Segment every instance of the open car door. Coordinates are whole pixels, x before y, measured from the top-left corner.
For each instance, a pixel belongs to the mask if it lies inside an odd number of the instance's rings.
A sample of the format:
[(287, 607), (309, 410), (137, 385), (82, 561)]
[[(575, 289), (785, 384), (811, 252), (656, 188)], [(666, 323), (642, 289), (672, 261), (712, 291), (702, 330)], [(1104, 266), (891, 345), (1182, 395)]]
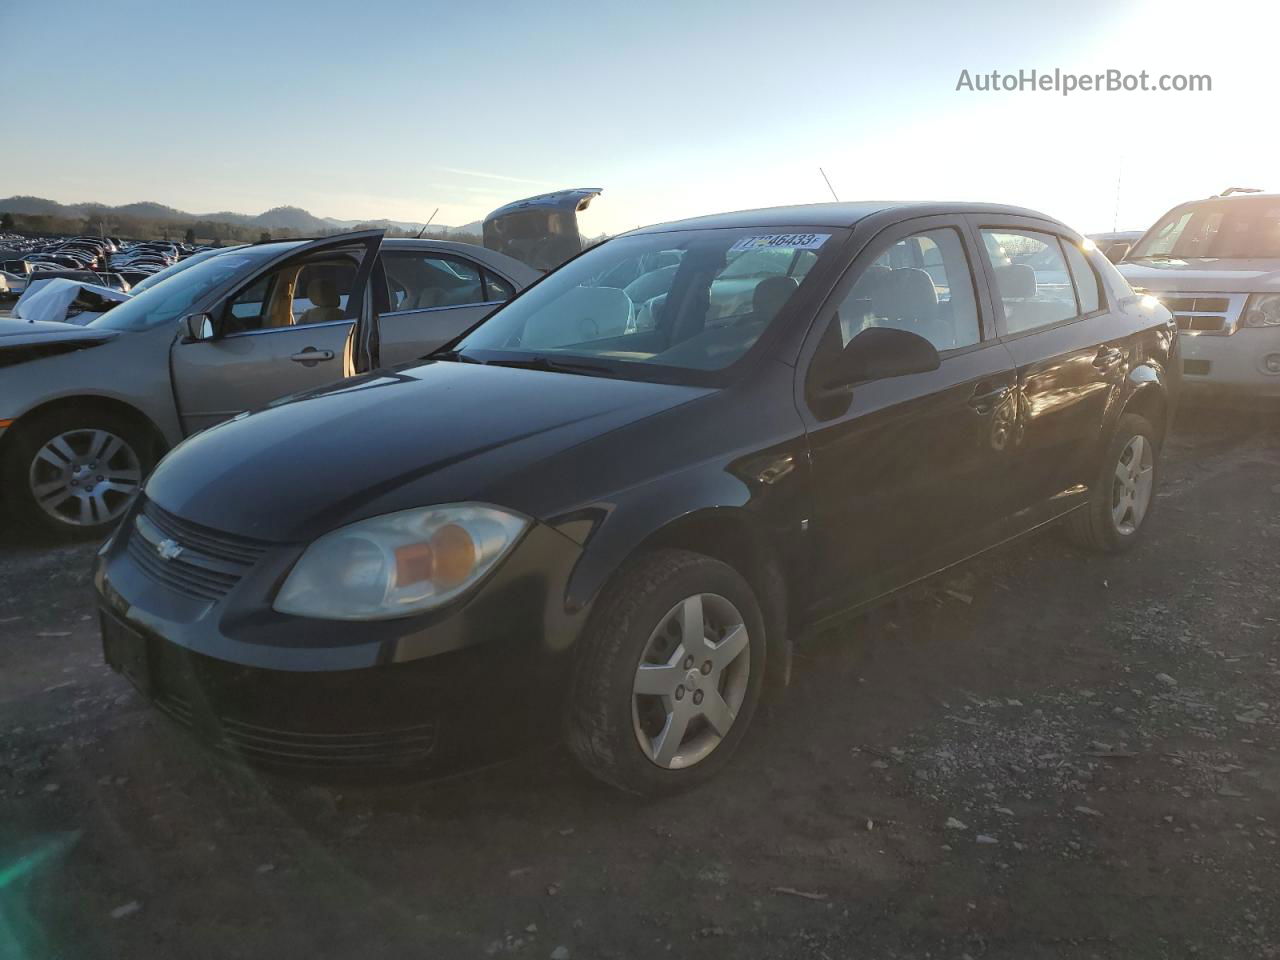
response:
[(531, 197), (508, 204), (490, 213), (483, 223), (483, 242), (485, 247), (515, 258), (537, 269), (548, 271), (554, 269), (584, 249), (584, 242), (579, 230), (577, 214), (587, 209), (594, 198), (602, 192), (601, 188), (576, 188)]
[(197, 310), (211, 318), (209, 333), (197, 340), (180, 333), (171, 350), (171, 366), (174, 388), (185, 432), (196, 432), (243, 411), (259, 408), (275, 398), (320, 386), (343, 377), (343, 359), (349, 333), (371, 309), (371, 284), (380, 251), (383, 230), (350, 233), (296, 245), (236, 277)]

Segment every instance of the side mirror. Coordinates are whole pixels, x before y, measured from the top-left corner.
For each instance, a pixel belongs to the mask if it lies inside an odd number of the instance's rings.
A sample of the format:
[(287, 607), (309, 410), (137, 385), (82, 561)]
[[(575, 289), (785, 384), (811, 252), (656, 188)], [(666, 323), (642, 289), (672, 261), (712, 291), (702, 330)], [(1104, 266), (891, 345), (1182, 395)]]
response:
[(1119, 263), (1125, 258), (1132, 248), (1132, 243), (1120, 241), (1112, 244), (1108, 246), (1105, 252), (1105, 256), (1111, 263), (1115, 264)]
[(214, 339), (215, 331), (213, 317), (206, 313), (197, 313), (185, 316), (183, 322), (187, 339), (198, 342)]
[(890, 378), (931, 371), (940, 368), (940, 358), (936, 348), (924, 337), (908, 331), (887, 327), (870, 327), (863, 330), (849, 341), (832, 366), (825, 388), (835, 389), (860, 382)]

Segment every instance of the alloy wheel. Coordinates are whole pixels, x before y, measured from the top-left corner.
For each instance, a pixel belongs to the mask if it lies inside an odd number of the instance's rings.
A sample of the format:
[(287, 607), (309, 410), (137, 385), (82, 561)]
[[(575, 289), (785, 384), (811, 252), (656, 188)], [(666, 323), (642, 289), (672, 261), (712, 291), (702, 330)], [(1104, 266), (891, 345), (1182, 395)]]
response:
[(61, 523), (78, 527), (97, 526), (117, 519), (126, 509), (141, 486), (142, 470), (137, 453), (124, 439), (106, 430), (88, 428), (70, 430), (53, 437), (37, 451), (29, 470), (29, 488), (33, 498), (43, 511)]
[(727, 736), (746, 697), (751, 666), (749, 637), (743, 616), (731, 602), (716, 594), (696, 594), (678, 603), (659, 622), (646, 643), (633, 683), (632, 711), (634, 732), (644, 754), (657, 766), (668, 769), (687, 768), (705, 759)]
[(1140, 526), (1150, 504), (1153, 490), (1153, 460), (1152, 443), (1139, 433), (1132, 437), (1121, 452), (1114, 474), (1112, 497), (1112, 516), (1116, 531), (1123, 536), (1132, 535)]

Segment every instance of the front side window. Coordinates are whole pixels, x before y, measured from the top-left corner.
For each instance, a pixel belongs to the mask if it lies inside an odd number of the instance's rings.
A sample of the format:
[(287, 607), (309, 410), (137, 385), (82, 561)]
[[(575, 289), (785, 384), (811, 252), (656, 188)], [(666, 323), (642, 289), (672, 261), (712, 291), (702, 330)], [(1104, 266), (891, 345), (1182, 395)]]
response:
[(389, 299), (392, 312), (432, 309), (485, 302), (485, 295), (479, 268), (470, 262), (455, 258), (410, 251), (388, 251), (383, 254), (384, 270), (387, 278)]
[(645, 369), (665, 368), (669, 371), (718, 371), (735, 364), (757, 343), (812, 274), (814, 266), (838, 246), (833, 229), (787, 233), (742, 228), (682, 231), (621, 237), (599, 245), (558, 270), (500, 310), (458, 344), (458, 350), (485, 360), (491, 354), (497, 359), (577, 357), (622, 375), (649, 376)]
[(1170, 258), (1280, 258), (1280, 203), (1274, 198), (1236, 198), (1198, 203), (1190, 208), (1183, 208), (1166, 216), (1141, 239), (1126, 259), (1131, 260)]
[(1074, 317), (1080, 314), (1070, 273), (1057, 236), (1036, 231), (982, 230), (985, 251), (994, 269), (998, 294), (1004, 310), (1006, 333), (1014, 334), (1051, 325)]
[(863, 271), (838, 308), (842, 346), (868, 326), (892, 327), (915, 333), (930, 341), (939, 352), (974, 345), (980, 341), (980, 328), (971, 273), (959, 233), (949, 228), (920, 233), (901, 239), (884, 249)]
[(357, 272), (354, 262), (344, 259), (286, 265), (263, 275), (228, 299), (223, 311), (222, 333), (229, 334), (346, 320), (346, 310)]

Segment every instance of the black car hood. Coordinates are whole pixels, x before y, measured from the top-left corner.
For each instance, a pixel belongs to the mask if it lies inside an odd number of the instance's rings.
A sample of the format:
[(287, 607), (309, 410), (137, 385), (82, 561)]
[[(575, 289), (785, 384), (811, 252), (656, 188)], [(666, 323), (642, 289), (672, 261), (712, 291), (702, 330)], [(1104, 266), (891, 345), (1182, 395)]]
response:
[(215, 427), (184, 442), (162, 461), (147, 483), (146, 497), (180, 517), (222, 531), (279, 542), (307, 541), (330, 529), (366, 517), (429, 504), (468, 501), (492, 502), (538, 516), (538, 503), (520, 480), (523, 471), (598, 437), (712, 392), (706, 389), (504, 367), (439, 361), (393, 372), (377, 371)]

